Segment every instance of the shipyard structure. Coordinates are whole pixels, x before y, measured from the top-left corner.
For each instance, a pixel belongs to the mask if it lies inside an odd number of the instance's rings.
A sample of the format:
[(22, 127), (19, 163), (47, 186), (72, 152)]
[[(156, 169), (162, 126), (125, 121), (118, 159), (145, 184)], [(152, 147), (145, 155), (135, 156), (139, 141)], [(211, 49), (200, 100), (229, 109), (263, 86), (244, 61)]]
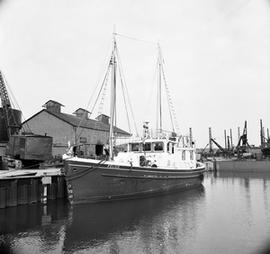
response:
[[(88, 111), (82, 108), (78, 109), (72, 114), (63, 113), (61, 109), (63, 105), (57, 101), (49, 100), (43, 105), (43, 109), (32, 116), (24, 122), (22, 124), (22, 130), (28, 130), (33, 133), (40, 135), (45, 135), (53, 137), (52, 152), (53, 157), (61, 157), (67, 150), (69, 144), (72, 145), (77, 144), (77, 148), (78, 155), (94, 158), (94, 157), (102, 155), (104, 146), (109, 143), (109, 117), (103, 114), (96, 117), (96, 119), (90, 119)], [(115, 127), (114, 128), (115, 135), (123, 137), (130, 137), (129, 133), (119, 128)]]

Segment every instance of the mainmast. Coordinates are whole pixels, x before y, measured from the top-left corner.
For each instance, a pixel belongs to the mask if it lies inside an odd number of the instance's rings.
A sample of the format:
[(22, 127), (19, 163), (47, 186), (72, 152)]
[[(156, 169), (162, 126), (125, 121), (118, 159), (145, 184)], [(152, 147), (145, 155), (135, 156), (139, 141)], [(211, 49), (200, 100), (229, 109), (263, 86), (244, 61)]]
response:
[(162, 103), (161, 96), (161, 91), (162, 73), (162, 61), (160, 45), (158, 43), (158, 76), (157, 99), (157, 124), (156, 129), (157, 127), (158, 137), (159, 137), (162, 131), (162, 106), (161, 101)]
[(112, 160), (113, 160), (114, 154), (113, 155), (114, 137), (114, 127), (115, 117), (116, 97), (116, 45), (115, 32), (113, 35), (113, 49), (110, 63), (112, 68), (111, 71), (111, 94), (110, 113), (110, 122), (109, 141), (109, 159)]

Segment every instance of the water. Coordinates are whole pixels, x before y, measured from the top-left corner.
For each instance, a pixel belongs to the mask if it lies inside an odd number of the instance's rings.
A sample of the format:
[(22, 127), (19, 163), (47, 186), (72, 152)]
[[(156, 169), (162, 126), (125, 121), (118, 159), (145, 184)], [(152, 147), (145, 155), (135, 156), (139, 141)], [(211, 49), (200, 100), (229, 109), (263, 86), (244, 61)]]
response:
[(200, 188), (182, 193), (147, 199), (98, 204), (89, 204), (71, 207), (65, 202), (54, 202), (45, 207), (40, 205), (24, 206), (0, 210), (0, 238), (4, 244), (6, 249), (13, 253), (149, 253), (196, 253), (201, 254), (217, 253), (221, 254), (230, 253), (268, 253), (267, 248), (270, 241), (270, 175), (225, 175), (215, 176), (211, 174), (206, 176), (203, 184)]

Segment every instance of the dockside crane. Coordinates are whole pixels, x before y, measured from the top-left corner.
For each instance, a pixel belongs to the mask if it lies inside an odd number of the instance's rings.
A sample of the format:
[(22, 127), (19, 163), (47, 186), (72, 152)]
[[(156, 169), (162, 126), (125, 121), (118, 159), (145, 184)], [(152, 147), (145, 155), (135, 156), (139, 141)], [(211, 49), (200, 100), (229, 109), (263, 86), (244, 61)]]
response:
[(250, 146), (248, 142), (247, 133), (247, 121), (245, 121), (243, 132), (243, 133), (240, 137), (238, 141), (237, 146), (235, 148), (235, 152), (237, 153), (238, 157), (243, 156), (241, 155), (244, 155), (242, 154), (247, 152), (248, 148), (250, 148)]
[(1, 71), (0, 72), (0, 96), (2, 107), (0, 107), (0, 143), (6, 143), (6, 148), (4, 154), (0, 154), (0, 164), (3, 162), (7, 168), (12, 167), (20, 168), (25, 167), (31, 168), (32, 167), (38, 167), (39, 164), (52, 158), (52, 137), (45, 135), (44, 136), (31, 133), (27, 134), (20, 134), (19, 132), (21, 128), (21, 111), (13, 108), (8, 94), (7, 88), (7, 84)]
[(267, 134), (265, 134), (265, 130), (263, 126), (262, 119), (260, 119), (260, 129), (261, 145), (261, 150), (265, 158), (266, 157), (270, 157), (270, 141), (269, 130), (267, 127)]
[[(12, 108), (11, 102), (9, 98), (4, 77), (0, 69), (0, 96), (2, 107), (2, 112), (4, 119), (4, 123), (6, 128), (8, 139), (9, 141), (10, 136), (14, 134), (18, 134), (19, 131), (21, 126), (20, 121), (20, 117), (18, 114), (19, 118), (14, 115), (14, 111)], [(19, 112), (21, 111), (16, 111)]]

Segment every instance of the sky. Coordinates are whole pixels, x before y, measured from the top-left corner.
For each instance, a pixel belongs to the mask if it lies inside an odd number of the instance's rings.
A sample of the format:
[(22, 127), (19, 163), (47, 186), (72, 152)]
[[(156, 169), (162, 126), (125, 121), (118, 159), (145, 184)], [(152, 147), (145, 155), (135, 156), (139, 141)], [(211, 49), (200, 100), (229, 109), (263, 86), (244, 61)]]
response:
[[(172, 0), (168, 1), (154, 0), (140, 0), (136, 1), (126, 0), (82, 0), (78, 1), (66, 0), (0, 0), (0, 69), (4, 73), (12, 99), (22, 111), (25, 120), (42, 109), (42, 105), (51, 98), (65, 105), (62, 112), (73, 113), (78, 107), (87, 108), (90, 99), (90, 109), (95, 97), (95, 90), (104, 76), (112, 46), (112, 33), (114, 29), (117, 33), (139, 39), (133, 40), (120, 36), (116, 37), (121, 59), (121, 63), (133, 110), (137, 128), (141, 130), (143, 121), (150, 120), (150, 124), (154, 129), (156, 112), (155, 71), (157, 55), (156, 42), (160, 43), (165, 63), (166, 78), (174, 106), (180, 131), (185, 134), (191, 126), (198, 147), (204, 147), (208, 142), (208, 129), (211, 125), (213, 137), (222, 145), (224, 144), (224, 129), (228, 130), (232, 127), (234, 144), (237, 142), (237, 126), (243, 128), (245, 119), (248, 121), (248, 135), (250, 144), (259, 144), (259, 120), (263, 119), (264, 127), (270, 127), (270, 1), (266, 0)], [(118, 92), (118, 126), (127, 129), (127, 123), (120, 91)], [(163, 103), (164, 127), (170, 129), (168, 109)], [(107, 88), (103, 113), (108, 114), (109, 88)], [(93, 112), (93, 118), (98, 112)]]

